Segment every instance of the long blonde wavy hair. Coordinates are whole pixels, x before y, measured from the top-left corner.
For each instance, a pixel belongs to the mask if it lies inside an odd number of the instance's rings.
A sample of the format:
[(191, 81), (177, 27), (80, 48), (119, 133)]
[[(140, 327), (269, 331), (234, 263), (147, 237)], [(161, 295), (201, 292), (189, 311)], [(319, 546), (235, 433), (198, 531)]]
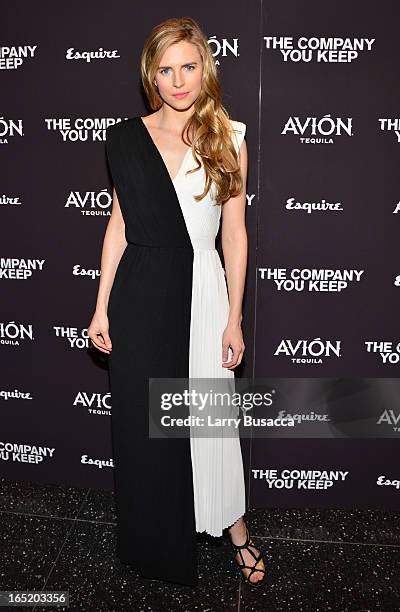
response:
[[(183, 127), (182, 138), (186, 144), (191, 145), (193, 155), (198, 165), (188, 172), (195, 172), (201, 168), (200, 157), (206, 174), (204, 192), (193, 197), (198, 201), (203, 199), (213, 184), (215, 185), (215, 201), (219, 204), (241, 193), (243, 185), (238, 156), (232, 140), (232, 127), (229, 114), (222, 103), (221, 87), (218, 79), (216, 65), (205, 35), (196, 21), (188, 17), (167, 19), (153, 28), (145, 42), (141, 57), (141, 80), (151, 108), (154, 112), (161, 107), (163, 102), (154, 83), (154, 79), (162, 57), (166, 49), (172, 44), (185, 41), (196, 45), (202, 59), (203, 78), (201, 91), (194, 104), (194, 112)], [(187, 139), (189, 134), (193, 134), (192, 140)]]

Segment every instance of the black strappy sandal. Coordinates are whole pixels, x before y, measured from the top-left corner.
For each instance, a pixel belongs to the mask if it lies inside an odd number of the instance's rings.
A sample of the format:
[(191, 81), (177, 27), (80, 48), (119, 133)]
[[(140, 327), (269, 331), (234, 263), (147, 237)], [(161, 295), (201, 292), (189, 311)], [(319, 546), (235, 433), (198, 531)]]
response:
[[(261, 559), (263, 559), (263, 556), (260, 550), (258, 555), (250, 548), (250, 544), (254, 548), (258, 550), (250, 538), (248, 529), (246, 524), (246, 542), (242, 545), (235, 545), (232, 540), (230, 533), (228, 531), (229, 538), (234, 554), (234, 558), (242, 574), (244, 581), (247, 582), (253, 586), (257, 586), (263, 583), (265, 579), (265, 568), (256, 568), (256, 566)], [(246, 549), (250, 552), (254, 559), (254, 564), (251, 566), (246, 565), (242, 553), (242, 549)], [(248, 579), (256, 572), (263, 572), (263, 578), (255, 582)], [(249, 573), (246, 577), (245, 569), (250, 569)], [(238, 561), (237, 556), (239, 554), (241, 562)]]

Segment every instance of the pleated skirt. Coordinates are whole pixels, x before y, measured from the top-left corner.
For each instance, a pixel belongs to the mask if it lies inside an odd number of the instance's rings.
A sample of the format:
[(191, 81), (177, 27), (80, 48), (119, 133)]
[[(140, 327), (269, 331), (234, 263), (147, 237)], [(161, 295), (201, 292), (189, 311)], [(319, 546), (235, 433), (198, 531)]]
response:
[[(213, 536), (221, 536), (224, 528), (228, 527), (245, 513), (245, 487), (242, 455), (238, 431), (226, 428), (220, 434), (215, 434), (209, 429), (210, 437), (197, 436), (195, 430), (190, 439), (193, 479), (196, 532), (206, 532)], [(228, 321), (229, 311), (229, 301), (226, 280), (217, 249), (194, 249), (190, 334), (189, 365), (189, 376), (197, 390), (200, 382), (195, 379), (217, 379), (212, 388), (218, 391), (234, 392), (234, 371), (222, 367), (222, 335)], [(201, 415), (220, 416), (221, 409), (216, 410), (209, 404), (202, 409)], [(238, 410), (224, 409), (224, 416), (238, 417)], [(206, 380), (204, 384), (204, 391), (210, 388)], [(190, 409), (191, 414), (200, 412)], [(233, 353), (229, 350), (228, 358)]]

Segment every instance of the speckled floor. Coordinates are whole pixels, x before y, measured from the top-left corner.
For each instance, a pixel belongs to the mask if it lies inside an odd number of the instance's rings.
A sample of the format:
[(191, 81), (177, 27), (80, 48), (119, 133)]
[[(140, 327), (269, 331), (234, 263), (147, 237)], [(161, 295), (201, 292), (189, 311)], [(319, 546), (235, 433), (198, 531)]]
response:
[(72, 612), (193, 612), (253, 611), (266, 612), (290, 611), (301, 612), (333, 611), (338, 612), (400, 612), (400, 514), (371, 511), (283, 510), (275, 509), (247, 511), (246, 517), (254, 541), (265, 553), (267, 577), (263, 587), (252, 587), (242, 582), (232, 559), (227, 536), (216, 538), (199, 535), (199, 585), (196, 589), (155, 581), (145, 581), (132, 569), (120, 563), (114, 556), (115, 515), (112, 492), (13, 482), (0, 479), (0, 553), (0, 590), (69, 590), (70, 608), (44, 607), (0, 607), (1, 611), (5, 610), (26, 612), (68, 610)]

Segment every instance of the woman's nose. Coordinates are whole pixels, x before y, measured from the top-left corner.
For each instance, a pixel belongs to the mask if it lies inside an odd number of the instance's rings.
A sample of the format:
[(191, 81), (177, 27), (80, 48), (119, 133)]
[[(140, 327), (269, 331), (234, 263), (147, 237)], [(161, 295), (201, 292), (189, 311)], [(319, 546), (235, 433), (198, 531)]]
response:
[(173, 79), (173, 83), (175, 87), (180, 87), (184, 84), (184, 80), (183, 75), (178, 73), (174, 73)]

